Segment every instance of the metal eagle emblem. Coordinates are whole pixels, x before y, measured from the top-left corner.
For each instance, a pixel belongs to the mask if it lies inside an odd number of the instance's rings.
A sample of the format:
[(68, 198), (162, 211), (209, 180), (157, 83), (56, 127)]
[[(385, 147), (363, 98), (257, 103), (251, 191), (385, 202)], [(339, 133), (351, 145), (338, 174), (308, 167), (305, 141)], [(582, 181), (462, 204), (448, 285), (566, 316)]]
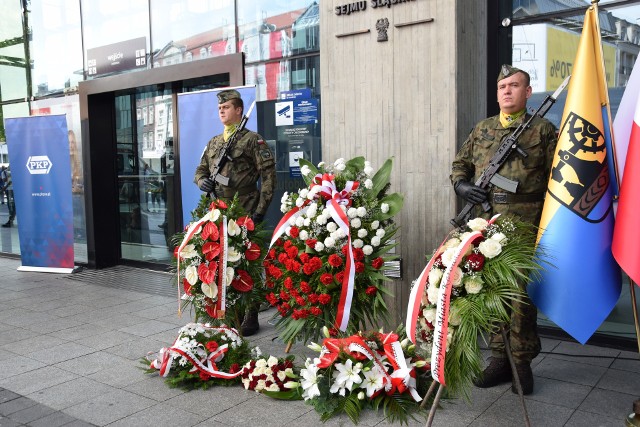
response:
[(387, 30), (389, 26), (389, 22), (387, 18), (382, 18), (377, 20), (376, 25), (376, 29), (378, 33), (377, 41), (380, 42), (384, 41), (388, 41), (388, 39)]

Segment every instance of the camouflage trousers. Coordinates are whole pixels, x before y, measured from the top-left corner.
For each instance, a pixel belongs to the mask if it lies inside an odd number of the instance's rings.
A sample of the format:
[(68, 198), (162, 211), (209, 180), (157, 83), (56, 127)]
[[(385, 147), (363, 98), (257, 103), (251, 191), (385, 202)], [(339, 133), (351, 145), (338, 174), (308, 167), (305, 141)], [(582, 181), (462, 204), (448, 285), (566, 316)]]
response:
[[(537, 330), (537, 309), (526, 294), (521, 299), (513, 302), (513, 307), (511, 311), (511, 321), (507, 328), (507, 335), (514, 360), (517, 363), (530, 363), (540, 353), (541, 345)], [(502, 334), (499, 332), (491, 336), (489, 345), (492, 357), (501, 358), (507, 357), (506, 354)]]

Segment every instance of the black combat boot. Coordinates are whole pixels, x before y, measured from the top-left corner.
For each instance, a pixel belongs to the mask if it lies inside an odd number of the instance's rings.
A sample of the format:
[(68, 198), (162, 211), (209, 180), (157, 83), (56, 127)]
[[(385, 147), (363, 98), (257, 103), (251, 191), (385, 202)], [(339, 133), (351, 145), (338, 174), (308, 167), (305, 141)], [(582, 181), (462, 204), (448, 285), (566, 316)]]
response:
[[(516, 371), (518, 375), (522, 389), (524, 395), (530, 395), (533, 391), (533, 376), (531, 367), (529, 363), (516, 363)], [(515, 382), (512, 382), (512, 392), (518, 394), (516, 387)]]
[(253, 335), (259, 330), (258, 314), (258, 310), (253, 308), (248, 309), (242, 324), (241, 329), (242, 335), (245, 337)]
[(485, 369), (480, 375), (480, 376), (472, 381), (474, 385), (480, 388), (487, 388), (511, 381), (512, 379), (512, 372), (507, 358), (499, 358), (491, 357), (489, 365)]

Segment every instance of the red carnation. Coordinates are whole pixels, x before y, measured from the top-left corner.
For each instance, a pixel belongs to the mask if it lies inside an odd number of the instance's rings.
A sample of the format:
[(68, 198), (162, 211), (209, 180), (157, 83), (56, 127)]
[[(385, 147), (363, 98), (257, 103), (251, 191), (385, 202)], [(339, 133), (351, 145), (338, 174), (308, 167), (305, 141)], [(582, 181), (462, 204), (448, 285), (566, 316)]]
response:
[(300, 289), (303, 293), (307, 294), (311, 292), (311, 287), (307, 282), (303, 281), (301, 281), (300, 284)]
[(289, 257), (289, 258), (293, 259), (297, 258), (298, 254), (298, 248), (294, 246), (292, 246), (288, 248), (287, 247), (286, 252)]
[(311, 248), (315, 248), (315, 246), (317, 243), (318, 242), (317, 239), (307, 239), (305, 242), (306, 245)]
[(376, 294), (377, 292), (377, 288), (374, 286), (369, 286), (365, 291), (366, 294), (370, 296), (372, 296)]
[(199, 371), (199, 375), (200, 379), (204, 381), (208, 381), (210, 379), (210, 375), (207, 373), (203, 371)]
[(482, 270), (483, 267), (485, 262), (485, 258), (482, 254), (478, 253), (472, 253), (468, 255), (467, 260), (469, 267), (472, 271), (477, 271), (475, 272)]
[(330, 303), (331, 301), (331, 296), (328, 294), (322, 294), (318, 296), (318, 303), (319, 301), (322, 305), (326, 305)]
[(245, 256), (247, 260), (252, 261), (253, 261), (259, 258), (260, 256), (261, 251), (259, 246), (255, 243), (249, 241), (247, 249), (245, 252)]
[(353, 250), (354, 260), (357, 261), (362, 261), (364, 258), (365, 257), (364, 252), (362, 248), (354, 248)]
[(335, 337), (337, 336), (339, 332), (338, 333), (338, 329), (334, 328), (330, 328), (329, 331), (329, 333), (331, 337)]
[(303, 297), (296, 297), (295, 299), (297, 304), (301, 306), (303, 306), (307, 303), (306, 302)]
[(278, 299), (278, 297), (272, 292), (268, 294), (267, 294), (265, 298), (269, 303), (272, 307), (273, 306), (277, 305)]
[(232, 287), (240, 292), (249, 292), (253, 287), (254, 282), (249, 273), (244, 270), (238, 269), (237, 272), (237, 276), (231, 283)]
[(318, 307), (312, 307), (310, 310), (311, 314), (313, 314), (315, 316), (320, 316), (322, 314), (322, 310)]
[(297, 261), (293, 260), (290, 261), (290, 266), (289, 270), (295, 273), (299, 273), (302, 267), (302, 264)]
[(300, 261), (304, 262), (302, 263), (307, 263), (310, 259), (310, 255), (308, 253), (304, 252), (299, 256)]
[(372, 261), (372, 267), (376, 269), (380, 269), (384, 264), (384, 260), (380, 257), (376, 258)]
[(477, 246), (482, 242), (486, 239), (485, 238), (483, 235), (479, 235), (471, 241), (471, 243), (473, 246)]
[(334, 281), (333, 275), (332, 275), (329, 273), (325, 273), (320, 276), (320, 282), (326, 285), (329, 285), (333, 283)]
[(356, 262), (355, 265), (355, 271), (356, 273), (360, 273), (364, 272), (365, 268), (365, 267), (364, 263), (360, 262)]
[(269, 289), (275, 288), (274, 287), (275, 285), (273, 281), (267, 279), (265, 282), (266, 287)]
[(337, 267), (336, 268), (341, 266), (343, 262), (342, 258), (339, 255), (335, 254), (331, 254), (328, 259), (328, 263), (333, 267)]
[(344, 277), (344, 271), (339, 271), (335, 276), (337, 282), (341, 284), (343, 283)]
[(266, 258), (267, 259), (274, 259), (276, 254), (276, 252), (275, 248), (273, 248), (269, 250), (268, 255)]
[(347, 256), (348, 252), (349, 245), (348, 247), (348, 245), (344, 245), (341, 249), (342, 254), (346, 256)]
[(314, 304), (316, 304), (318, 301), (318, 295), (314, 293), (310, 293), (312, 294), (309, 294), (307, 298), (308, 298), (309, 303)]
[(173, 254), (174, 258), (177, 258), (178, 257), (177, 253), (179, 248), (177, 245), (175, 248), (174, 246)]
[(205, 346), (209, 352), (213, 352), (217, 350), (219, 346), (217, 342), (215, 341), (208, 341), (205, 345)]
[(240, 366), (238, 363), (233, 363), (230, 367), (229, 369), (229, 373), (233, 374), (238, 372), (240, 370)]
[(291, 290), (293, 287), (293, 281), (291, 277), (286, 277), (283, 283), (283, 284), (285, 288)]
[(299, 230), (297, 227), (293, 226), (292, 226), (289, 233), (292, 238), (298, 238), (299, 234)]

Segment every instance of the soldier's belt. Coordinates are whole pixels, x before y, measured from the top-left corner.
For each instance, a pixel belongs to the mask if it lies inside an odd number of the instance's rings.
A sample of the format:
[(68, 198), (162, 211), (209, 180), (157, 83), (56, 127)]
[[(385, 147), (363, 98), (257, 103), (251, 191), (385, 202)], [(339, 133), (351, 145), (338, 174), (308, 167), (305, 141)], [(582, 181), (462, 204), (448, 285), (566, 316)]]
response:
[(233, 198), (236, 193), (238, 193), (238, 196), (243, 196), (251, 193), (257, 191), (257, 187), (254, 185), (248, 185), (243, 187), (237, 188), (228, 187), (216, 185), (215, 190), (216, 196), (219, 197), (229, 198)]
[(529, 203), (540, 202), (544, 200), (545, 193), (534, 193), (522, 194), (500, 193), (493, 193), (493, 204), (504, 204), (525, 203)]

